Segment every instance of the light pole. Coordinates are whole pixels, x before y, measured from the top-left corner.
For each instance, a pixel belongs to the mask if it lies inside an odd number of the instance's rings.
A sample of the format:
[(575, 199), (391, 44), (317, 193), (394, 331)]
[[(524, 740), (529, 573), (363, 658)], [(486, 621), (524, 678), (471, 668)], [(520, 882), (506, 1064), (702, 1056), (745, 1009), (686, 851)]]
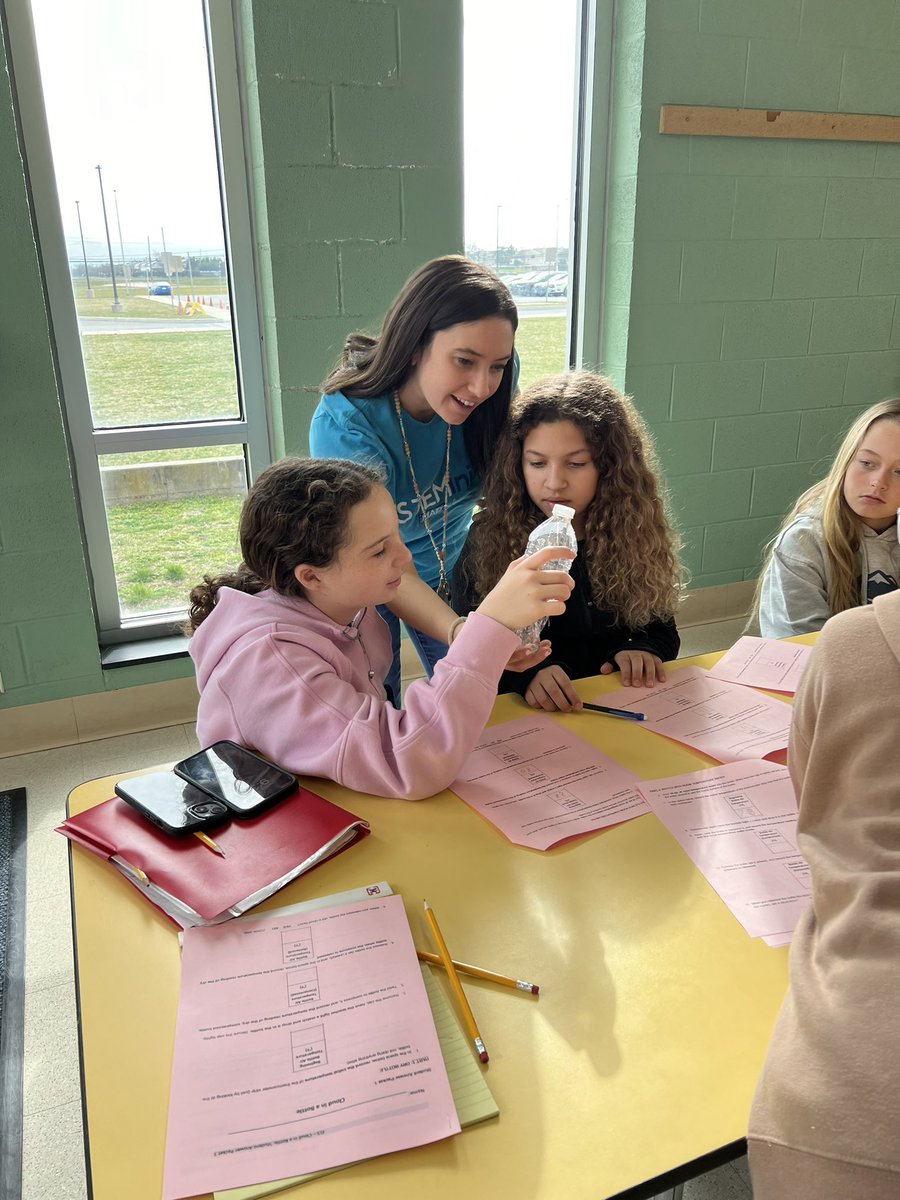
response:
[(148, 234), (147, 239), (147, 277), (148, 293), (150, 292), (152, 281), (152, 271), (151, 252), (150, 239)]
[(80, 203), (76, 199), (75, 203), (77, 212), (79, 230), (83, 259), (85, 273), (86, 287), (86, 297), (90, 299), (94, 297), (92, 292), (84, 241), (82, 225), (80, 214)]
[(125, 284), (126, 292), (130, 292), (129, 272), (127, 264), (125, 259), (120, 219), (117, 198), (117, 192), (115, 188), (113, 191), (119, 242), (123, 269), (123, 277)]
[[(168, 254), (165, 239), (164, 228), (161, 226), (161, 237), (163, 249), (163, 272), (166, 279), (171, 278), (171, 273), (169, 269)], [(174, 293), (170, 290), (170, 304), (174, 307), (175, 302)]]
[(100, 189), (103, 217), (107, 243), (113, 293), (112, 311), (117, 312), (123, 311), (123, 306), (119, 300), (116, 282), (114, 264), (110, 238), (103, 186), (101, 165), (97, 165), (98, 176)]
[(500, 211), (503, 206), (499, 204), (496, 207), (495, 238), (495, 271), (499, 274), (500, 262), (500, 244), (499, 240), (500, 218)]

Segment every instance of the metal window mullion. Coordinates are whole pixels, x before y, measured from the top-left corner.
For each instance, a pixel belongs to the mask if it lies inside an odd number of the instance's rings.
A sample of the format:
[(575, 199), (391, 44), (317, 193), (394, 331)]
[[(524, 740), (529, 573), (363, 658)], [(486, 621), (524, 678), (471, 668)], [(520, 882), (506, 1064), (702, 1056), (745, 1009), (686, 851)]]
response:
[(241, 86), (245, 86), (237, 54), (239, 15), (230, 0), (205, 0), (205, 10), (213, 117), (216, 136), (226, 242), (230, 279), (237, 374), (246, 425), (247, 462), (251, 482), (272, 460), (273, 454), (261, 342), (261, 317), (258, 304), (257, 274), (249, 186), (249, 161), (241, 102)]
[(242, 445), (247, 442), (249, 434), (248, 422), (243, 419), (218, 425), (210, 422), (106, 429), (94, 430), (92, 436), (93, 450), (97, 455), (162, 450), (175, 450), (187, 447), (226, 445)]
[(578, 118), (574, 159), (573, 252), (570, 264), (570, 288), (571, 292), (569, 336), (570, 360), (577, 366), (598, 367), (603, 361), (602, 335), (606, 261), (608, 198), (612, 135), (612, 94), (617, 0), (583, 0), (579, 49), (578, 96)]

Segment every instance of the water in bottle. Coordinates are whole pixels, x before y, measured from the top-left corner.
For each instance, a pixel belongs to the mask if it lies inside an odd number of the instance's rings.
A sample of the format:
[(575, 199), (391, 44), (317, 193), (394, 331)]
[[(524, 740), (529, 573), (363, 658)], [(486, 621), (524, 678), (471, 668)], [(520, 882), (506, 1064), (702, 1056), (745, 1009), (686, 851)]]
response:
[[(561, 504), (554, 504), (550, 516), (536, 527), (529, 537), (525, 553), (528, 556), (547, 547), (565, 547), (577, 552), (577, 542), (571, 522), (576, 510)], [(542, 631), (549, 617), (544, 617), (517, 632), (524, 646), (534, 646), (538, 644)], [(554, 559), (545, 563), (541, 570), (563, 570), (569, 573), (573, 559)]]

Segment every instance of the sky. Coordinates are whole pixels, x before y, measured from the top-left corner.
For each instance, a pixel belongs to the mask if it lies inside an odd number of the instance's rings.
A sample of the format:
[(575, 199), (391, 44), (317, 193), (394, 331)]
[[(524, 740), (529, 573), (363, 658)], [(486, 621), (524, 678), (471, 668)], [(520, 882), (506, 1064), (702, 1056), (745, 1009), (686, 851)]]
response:
[[(149, 235), (154, 254), (161, 248), (161, 228), (169, 250), (219, 249), (223, 244), (203, 24), (199, 0), (31, 0), (64, 229), (73, 242), (78, 237), (77, 200), (86, 242), (105, 242), (97, 167), (100, 163), (114, 256), (118, 257), (117, 205), (125, 253), (143, 253)], [(465, 0), (465, 219), (467, 245), (562, 246), (568, 244), (577, 0)]]
[(568, 245), (576, 70), (577, 0), (464, 0), (465, 218), (467, 244), (490, 248), (508, 243), (522, 247)]
[(117, 201), (125, 251), (145, 249), (148, 234), (155, 254), (161, 247), (161, 228), (165, 229), (167, 247), (193, 244), (198, 250), (224, 246), (202, 14), (198, 0), (85, 0), (31, 0), (63, 223), (67, 235), (78, 237), (76, 200), (79, 204), (85, 240), (105, 242), (97, 164), (101, 166), (113, 254), (118, 259)]

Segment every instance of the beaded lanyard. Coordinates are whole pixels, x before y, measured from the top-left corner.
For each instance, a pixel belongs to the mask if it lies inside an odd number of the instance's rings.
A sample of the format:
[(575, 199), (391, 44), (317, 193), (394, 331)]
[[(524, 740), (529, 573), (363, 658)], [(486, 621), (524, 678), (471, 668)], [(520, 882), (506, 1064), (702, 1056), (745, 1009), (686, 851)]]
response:
[(399, 425), (403, 447), (410, 474), (413, 490), (420, 509), (423, 524), (439, 564), (439, 581), (436, 593), (444, 600), (449, 599), (449, 588), (445, 566), (449, 499), (450, 457), (452, 427), (447, 424), (446, 451), (444, 473), (441, 486), (444, 493), (444, 499), (442, 521), (442, 541), (440, 549), (432, 532), (425, 501), (418, 484), (413, 466), (411, 454), (403, 422), (399, 391), (394, 391), (394, 403)]

